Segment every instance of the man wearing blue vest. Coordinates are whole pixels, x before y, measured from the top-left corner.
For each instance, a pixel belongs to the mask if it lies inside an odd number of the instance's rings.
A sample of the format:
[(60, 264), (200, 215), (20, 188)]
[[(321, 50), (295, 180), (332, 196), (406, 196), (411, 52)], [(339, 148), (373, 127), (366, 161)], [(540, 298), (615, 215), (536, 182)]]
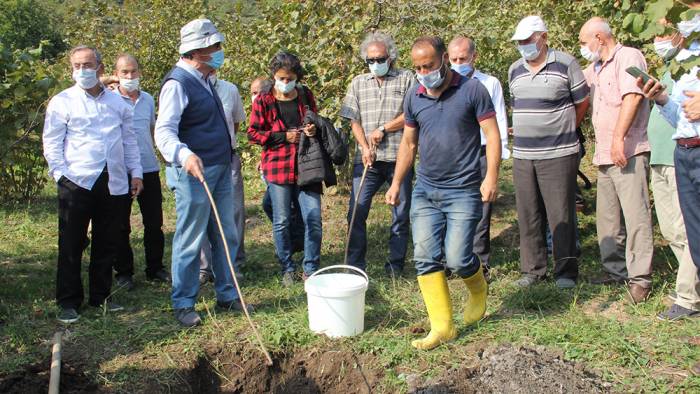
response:
[(230, 165), (233, 152), (230, 141), (230, 136), (221, 102), (209, 79), (211, 72), (223, 65), (224, 55), (221, 47), (223, 37), (209, 19), (196, 19), (185, 25), (180, 31), (181, 41), (179, 48), (181, 58), (164, 79), (159, 101), (159, 114), (155, 128), (155, 139), (157, 146), (167, 163), (166, 174), (168, 187), (175, 192), (177, 220), (172, 246), (172, 302), (176, 318), (183, 326), (190, 327), (200, 324), (201, 320), (194, 307), (199, 288), (199, 252), (205, 239), (210, 239), (212, 252), (212, 267), (217, 300), (217, 309), (228, 311), (242, 309), (227, 262), (224, 245), (219, 234), (213, 211), (202, 183), (206, 181), (216, 202), (229, 251), (232, 257), (237, 255), (240, 237), (233, 222), (234, 195), (230, 173)]

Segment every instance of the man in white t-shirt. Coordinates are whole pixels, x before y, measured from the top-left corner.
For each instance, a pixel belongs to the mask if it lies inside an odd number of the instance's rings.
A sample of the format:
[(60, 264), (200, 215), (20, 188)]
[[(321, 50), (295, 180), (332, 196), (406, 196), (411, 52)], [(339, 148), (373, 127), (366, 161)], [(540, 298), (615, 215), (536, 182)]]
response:
[[(216, 70), (208, 77), (221, 101), (225, 114), (226, 121), (230, 134), (233, 151), (231, 167), (234, 195), (234, 223), (239, 235), (240, 245), (234, 263), (234, 267), (237, 279), (242, 279), (240, 268), (245, 259), (244, 239), (245, 213), (243, 178), (240, 157), (237, 151), (238, 144), (236, 136), (240, 123), (244, 121), (246, 117), (242, 100), (236, 85), (223, 79), (219, 79)], [(200, 269), (200, 285), (213, 280), (210, 263), (211, 259), (211, 249), (209, 243), (206, 243), (201, 252)]]

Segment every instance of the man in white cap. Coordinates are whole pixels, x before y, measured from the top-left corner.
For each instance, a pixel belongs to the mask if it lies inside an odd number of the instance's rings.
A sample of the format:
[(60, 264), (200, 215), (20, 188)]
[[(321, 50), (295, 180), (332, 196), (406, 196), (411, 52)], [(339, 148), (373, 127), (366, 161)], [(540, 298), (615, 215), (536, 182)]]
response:
[(211, 242), (213, 271), (218, 310), (243, 310), (234, 286), (232, 274), (228, 268), (224, 246), (215, 221), (215, 216), (202, 183), (207, 182), (217, 206), (231, 258), (237, 255), (239, 244), (239, 235), (233, 222), (234, 196), (231, 177), (231, 160), (233, 152), (230, 134), (221, 102), (209, 79), (210, 74), (224, 63), (224, 55), (220, 45), (224, 39), (209, 19), (195, 19), (181, 29), (180, 59), (175, 66), (166, 76), (160, 93), (158, 117), (155, 128), (155, 138), (157, 146), (167, 163), (166, 174), (168, 186), (175, 192), (177, 219), (172, 248), (172, 302), (176, 318), (183, 326), (190, 327), (200, 324), (201, 320), (194, 308), (199, 288), (199, 253), (206, 238)]
[(643, 302), (650, 294), (653, 250), (653, 232), (648, 184), (650, 151), (647, 132), (650, 107), (634, 77), (627, 73), (626, 69), (633, 66), (643, 71), (647, 68), (644, 56), (638, 49), (624, 46), (617, 42), (608, 23), (603, 18), (595, 17), (584, 23), (579, 35), (582, 56), (591, 63), (583, 72), (592, 91), (592, 121), (595, 133), (595, 153), (593, 161), (598, 167), (596, 211), (597, 234), (602, 264), (606, 274), (593, 282), (604, 284), (629, 282), (628, 292), (633, 303)]
[(586, 112), (589, 104), (589, 89), (580, 66), (574, 57), (566, 53), (549, 48), (547, 42), (548, 35), (546, 25), (540, 17), (532, 15), (523, 18), (517, 26), (512, 40), (517, 42), (521, 58), (514, 62), (509, 68), (509, 83), (513, 106), (513, 175), (519, 224), (521, 265), (522, 276), (515, 284), (519, 286), (527, 287), (545, 278), (547, 271), (547, 250), (544, 227), (548, 225), (552, 235), (554, 268), (554, 278), (559, 288), (571, 288), (575, 286), (578, 274), (576, 238), (575, 201), (576, 179), (579, 160), (579, 139), (576, 131)]

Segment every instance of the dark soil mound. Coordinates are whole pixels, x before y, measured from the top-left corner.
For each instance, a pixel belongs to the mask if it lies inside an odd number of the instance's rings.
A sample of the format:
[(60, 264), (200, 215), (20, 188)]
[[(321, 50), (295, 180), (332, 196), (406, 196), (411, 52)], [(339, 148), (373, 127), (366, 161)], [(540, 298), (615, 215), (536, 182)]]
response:
[(313, 349), (307, 352), (288, 355), (280, 354), (273, 356), (274, 366), (266, 367), (264, 358), (257, 349), (239, 350), (220, 350), (207, 352), (207, 354), (199, 359), (189, 375), (189, 387), (183, 387), (183, 392), (210, 393), (257, 393), (261, 392), (288, 393), (370, 393), (382, 379), (377, 373), (378, 369), (367, 356), (341, 351)]
[(504, 345), (483, 352), (478, 367), (450, 369), (444, 375), (416, 387), (409, 388), (409, 392), (422, 394), (465, 393), (598, 393), (610, 391), (610, 386), (602, 381), (597, 375), (585, 369), (582, 365), (569, 361), (540, 349)]
[[(0, 393), (15, 393), (19, 394), (46, 393), (48, 389), (50, 377), (50, 359), (44, 362), (28, 366), (22, 371), (16, 372), (6, 375), (0, 375)], [(100, 391), (96, 381), (85, 374), (82, 366), (78, 364), (74, 365), (68, 362), (63, 362), (61, 368), (60, 393), (94, 393)]]

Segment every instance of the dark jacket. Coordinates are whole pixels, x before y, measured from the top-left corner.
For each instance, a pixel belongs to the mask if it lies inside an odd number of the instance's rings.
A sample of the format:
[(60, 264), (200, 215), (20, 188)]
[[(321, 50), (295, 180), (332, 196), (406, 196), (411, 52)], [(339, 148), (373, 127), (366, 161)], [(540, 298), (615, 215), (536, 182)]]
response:
[(298, 172), (297, 185), (304, 186), (323, 181), (326, 187), (338, 184), (333, 164), (342, 165), (348, 157), (348, 145), (342, 135), (338, 133), (333, 125), (328, 119), (318, 115), (309, 110), (304, 117), (304, 124), (314, 123), (316, 130), (316, 136), (308, 137), (302, 133), (299, 143), (298, 158), (297, 162)]

